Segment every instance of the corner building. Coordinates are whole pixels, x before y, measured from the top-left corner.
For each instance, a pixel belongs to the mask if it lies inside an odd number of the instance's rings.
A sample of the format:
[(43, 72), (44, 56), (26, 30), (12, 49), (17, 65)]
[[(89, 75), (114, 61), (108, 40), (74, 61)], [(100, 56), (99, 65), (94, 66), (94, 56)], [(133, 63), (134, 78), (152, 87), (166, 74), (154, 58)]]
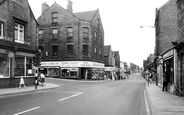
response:
[(43, 53), (43, 56), (40, 71), (44, 72), (46, 76), (53, 77), (69, 78), (84, 79), (96, 79), (103, 78), (104, 65), (103, 61), (104, 45), (104, 32), (100, 16), (99, 10), (89, 11), (85, 12), (73, 13), (72, 6), (73, 3), (69, 0), (68, 1), (67, 9), (65, 9), (59, 5), (55, 1), (50, 7), (45, 3), (42, 4), (42, 15), (37, 19), (39, 24), (39, 30), (38, 34), (39, 42), (39, 49), (41, 49)]
[(27, 0), (0, 0), (0, 53), (0, 88), (5, 87), (16, 87), (19, 83), (20, 76), (26, 76), (24, 77), (25, 83), (26, 85), (30, 85), (34, 84), (34, 68), (32, 64), (32, 58), (35, 54), (36, 53), (37, 41), (37, 34), (38, 24), (33, 14), (29, 4)]

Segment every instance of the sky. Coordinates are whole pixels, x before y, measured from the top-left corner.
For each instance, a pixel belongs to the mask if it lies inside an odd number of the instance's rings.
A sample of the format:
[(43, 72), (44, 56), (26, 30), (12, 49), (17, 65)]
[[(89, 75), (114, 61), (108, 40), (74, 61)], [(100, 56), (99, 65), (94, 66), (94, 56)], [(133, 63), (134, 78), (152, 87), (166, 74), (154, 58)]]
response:
[[(120, 55), (120, 60), (123, 62), (131, 62), (141, 67), (143, 67), (143, 60), (146, 60), (149, 55), (154, 53), (155, 41), (155, 29), (150, 26), (154, 26), (155, 16), (155, 9), (160, 7), (165, 4), (168, 0), (71, 0), (73, 3), (73, 12), (80, 12), (94, 10), (99, 9), (101, 18), (101, 21), (103, 25), (104, 31), (104, 45), (111, 45), (112, 50), (115, 51), (119, 51)], [(67, 5), (67, 0), (28, 0), (29, 3), (36, 19), (41, 15), (41, 6), (43, 2), (45, 2), (50, 6), (55, 2), (56, 2), (61, 6), (66, 9)], [(141, 29), (140, 26), (144, 26)]]

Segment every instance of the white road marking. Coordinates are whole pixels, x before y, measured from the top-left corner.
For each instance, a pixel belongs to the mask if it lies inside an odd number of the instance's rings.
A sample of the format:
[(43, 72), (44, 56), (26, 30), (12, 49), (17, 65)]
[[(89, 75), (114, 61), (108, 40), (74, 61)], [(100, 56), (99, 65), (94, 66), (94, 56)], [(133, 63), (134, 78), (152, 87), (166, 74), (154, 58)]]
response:
[(40, 106), (37, 107), (23, 111), (18, 113), (12, 115), (19, 115), (30, 111), (35, 110), (41, 107), (38, 107)]
[[(68, 97), (60, 99), (59, 101), (63, 101), (70, 98), (83, 94), (82, 92), (78, 92), (78, 93)], [(71, 93), (71, 92), (70, 91), (70, 93)]]

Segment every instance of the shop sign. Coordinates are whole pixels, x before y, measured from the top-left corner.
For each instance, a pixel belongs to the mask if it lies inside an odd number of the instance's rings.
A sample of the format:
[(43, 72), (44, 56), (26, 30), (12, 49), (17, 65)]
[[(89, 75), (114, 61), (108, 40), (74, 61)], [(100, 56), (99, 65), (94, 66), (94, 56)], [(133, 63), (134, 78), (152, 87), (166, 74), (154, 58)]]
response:
[(168, 57), (173, 56), (174, 52), (173, 49), (169, 51), (163, 55), (163, 59), (164, 59)]
[(105, 67), (105, 71), (113, 71), (113, 68), (111, 67)]
[(0, 39), (3, 39), (4, 40), (13, 42), (13, 38), (5, 36), (0, 36)]
[(14, 57), (14, 53), (13, 52), (9, 52), (8, 55), (8, 57), (11, 57), (9, 58)]
[(41, 62), (41, 66), (60, 66), (60, 62)]
[(66, 70), (74, 71), (78, 71), (78, 68), (61, 68), (61, 70), (68, 69)]
[(60, 64), (61, 67), (78, 67), (79, 63), (78, 61), (61, 61)]

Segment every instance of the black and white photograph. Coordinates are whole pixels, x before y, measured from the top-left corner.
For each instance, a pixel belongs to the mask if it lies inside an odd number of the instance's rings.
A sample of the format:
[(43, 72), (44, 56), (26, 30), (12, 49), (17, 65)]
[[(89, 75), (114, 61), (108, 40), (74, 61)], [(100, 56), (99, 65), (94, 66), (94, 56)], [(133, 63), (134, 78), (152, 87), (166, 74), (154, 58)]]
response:
[(184, 115), (184, 16), (184, 0), (0, 0), (0, 115)]

